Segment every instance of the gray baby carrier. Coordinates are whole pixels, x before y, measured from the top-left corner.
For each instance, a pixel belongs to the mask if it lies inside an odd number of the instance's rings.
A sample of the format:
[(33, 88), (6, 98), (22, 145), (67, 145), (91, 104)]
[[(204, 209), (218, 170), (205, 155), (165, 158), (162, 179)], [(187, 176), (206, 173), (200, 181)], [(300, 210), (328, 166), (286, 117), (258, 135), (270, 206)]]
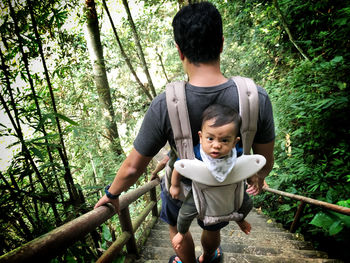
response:
[[(260, 155), (249, 155), (257, 128), (258, 115), (259, 111), (258, 92), (255, 83), (250, 79), (236, 76), (231, 79), (236, 83), (239, 99), (239, 110), (242, 120), (242, 124), (240, 129), (244, 155), (238, 158), (235, 165), (225, 180), (221, 183), (215, 180), (203, 162), (195, 159), (193, 147), (192, 136), (187, 107), (185, 92), (185, 82), (181, 81), (171, 83), (166, 86), (166, 95), (167, 107), (176, 145), (176, 149), (171, 149), (170, 160), (166, 168), (165, 186), (168, 191), (170, 186), (172, 170), (175, 162), (175, 169), (182, 175), (192, 180), (192, 190), (194, 199), (198, 213), (198, 218), (202, 220), (205, 225), (209, 225), (224, 221), (240, 221), (244, 215), (237, 212), (243, 202), (245, 186), (245, 179), (250, 177), (260, 170), (264, 166), (266, 162), (265, 158)], [(182, 183), (182, 192), (179, 199), (183, 200), (191, 188)], [(177, 156), (182, 160), (176, 161)]]

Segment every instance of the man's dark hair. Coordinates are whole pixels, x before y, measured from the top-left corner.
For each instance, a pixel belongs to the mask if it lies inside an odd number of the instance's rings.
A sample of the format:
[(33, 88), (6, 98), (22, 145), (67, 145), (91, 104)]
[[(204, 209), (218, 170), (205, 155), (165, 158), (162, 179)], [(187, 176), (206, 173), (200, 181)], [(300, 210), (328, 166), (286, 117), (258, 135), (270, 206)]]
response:
[(191, 4), (184, 7), (178, 12), (174, 18), (172, 23), (175, 41), (183, 54), (190, 62), (195, 64), (200, 63), (208, 63), (216, 61), (219, 57), (223, 43), (222, 19), (220, 14), (216, 7), (210, 3), (206, 2), (200, 2), (202, 3)]
[(238, 112), (230, 107), (228, 106), (223, 105), (219, 104), (212, 104), (205, 109), (202, 115), (202, 127), (205, 122), (209, 120), (215, 119), (214, 124), (209, 127), (219, 127), (229, 123), (234, 123), (236, 131), (236, 136), (240, 130), (241, 124), (241, 118)]

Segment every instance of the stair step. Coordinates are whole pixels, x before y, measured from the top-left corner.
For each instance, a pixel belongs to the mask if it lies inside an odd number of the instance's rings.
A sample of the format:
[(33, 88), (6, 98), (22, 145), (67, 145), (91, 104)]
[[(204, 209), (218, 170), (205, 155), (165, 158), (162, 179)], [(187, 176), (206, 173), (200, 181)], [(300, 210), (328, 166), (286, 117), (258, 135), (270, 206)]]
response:
[[(293, 234), (284, 229), (281, 225), (263, 215), (258, 213), (258, 211), (254, 209), (246, 219), (252, 226), (251, 234), (247, 235), (241, 231), (235, 222), (232, 222), (226, 227), (221, 230), (221, 246), (224, 252), (224, 262), (238, 262), (267, 263), (284, 262), (288, 263), (311, 262), (343, 262), (336, 259), (328, 259), (328, 255), (324, 252), (315, 250), (310, 242), (304, 241), (303, 235), (297, 234)], [(145, 245), (141, 251), (141, 258), (135, 262), (139, 263), (143, 263), (147, 262), (152, 263), (168, 262), (169, 259), (174, 253), (169, 237), (168, 226), (164, 221), (159, 220), (152, 230)], [(195, 245), (195, 252), (198, 257), (202, 252), (200, 241), (202, 231), (195, 219), (190, 228)]]
[[(230, 232), (224, 229), (221, 232), (221, 236), (230, 238), (233, 240), (241, 239), (243, 240), (247, 240), (256, 238), (260, 238), (263, 240), (268, 240), (275, 239), (283, 241), (281, 240), (293, 240), (297, 239), (302, 241), (302, 237), (296, 234), (294, 234), (287, 232), (266, 232), (262, 231), (258, 232), (252, 232), (248, 235), (247, 235), (240, 231), (232, 231)], [(168, 231), (160, 230), (152, 230), (150, 236), (150, 237), (154, 237), (166, 239), (169, 238), (169, 233)], [(190, 231), (194, 239), (200, 239), (201, 232), (194, 232)]]
[[(260, 262), (284, 262), (288, 263), (313, 262), (342, 262), (334, 259), (322, 258), (316, 258), (306, 257), (303, 255), (295, 254), (281, 253), (277, 255), (249, 254), (226, 252), (223, 246), (224, 260), (225, 263), (230, 262), (253, 262), (251, 263)], [(145, 247), (142, 252), (142, 258), (136, 261), (137, 263), (150, 262), (168, 262), (168, 260), (173, 254), (174, 256), (174, 251), (170, 248), (155, 248)], [(201, 250), (196, 247), (196, 258), (201, 254)]]
[[(266, 223), (258, 223), (258, 224), (250, 222), (252, 227), (252, 231), (261, 231), (280, 232), (288, 232), (288, 231), (276, 225), (266, 225)], [(163, 230), (167, 231), (168, 229), (168, 225), (164, 224), (156, 224), (153, 229), (158, 230)], [(236, 223), (233, 223), (223, 229), (223, 231), (228, 229), (233, 230), (241, 231), (239, 227)], [(191, 232), (200, 231), (201, 231), (201, 227), (198, 225), (191, 225), (190, 230)]]
[[(222, 242), (221, 246), (224, 252), (229, 253), (245, 254), (254, 255), (260, 255), (273, 256), (282, 255), (290, 257), (311, 258), (328, 258), (327, 254), (323, 252), (312, 250), (300, 250), (289, 248), (277, 248), (263, 247), (251, 245), (251, 246), (244, 245), (230, 244)], [(165, 254), (165, 250), (169, 252), (165, 258), (169, 258), (174, 252), (170, 245), (166, 247), (158, 247), (144, 246), (143, 254), (149, 254), (150, 256), (144, 256), (145, 258), (150, 259), (159, 254), (159, 255), (164, 256)], [(195, 244), (196, 251), (200, 254), (201, 250), (201, 246), (199, 244)], [(160, 259), (164, 259), (163, 257)]]
[[(310, 250), (314, 249), (314, 248), (311, 242), (300, 241), (296, 240), (284, 240), (283, 242), (283, 246), (287, 248), (293, 249), (306, 250)], [(265, 247), (275, 247), (280, 248), (282, 243), (278, 240), (273, 239), (271, 240), (264, 240), (252, 239), (252, 238), (248, 240), (250, 244), (260, 244), (260, 246)], [(150, 238), (146, 242), (145, 246), (149, 246), (151, 247), (155, 246), (160, 247), (171, 247), (170, 239)], [(247, 240), (233, 240), (229, 238), (229, 239), (225, 237), (221, 237), (222, 243), (229, 243), (237, 245), (242, 245), (247, 244)]]
[[(261, 226), (267, 227), (268, 226), (275, 227), (283, 229), (282, 224), (278, 223), (273, 220), (268, 218), (264, 215), (260, 215), (256, 213), (250, 212), (246, 218), (246, 219), (252, 226), (252, 227), (256, 226), (260, 227)], [(161, 226), (167, 227), (167, 224), (161, 220), (159, 220), (158, 224), (157, 222), (157, 227), (163, 227)], [(197, 220), (193, 220), (191, 227), (199, 227), (196, 221)], [(230, 225), (235, 226), (237, 227), (236, 223), (232, 222), (230, 222)]]
[[(230, 256), (224, 255), (224, 259), (223, 262), (226, 263), (242, 263), (240, 262), (249, 263), (305, 263), (342, 263), (342, 261), (339, 261), (335, 259), (305, 259), (307, 260), (296, 258), (272, 257), (268, 257), (264, 256), (263, 257), (259, 256), (240, 257), (240, 255), (235, 256), (237, 255)], [(139, 263), (168, 263), (168, 259), (166, 260), (150, 260), (140, 259), (132, 262)]]

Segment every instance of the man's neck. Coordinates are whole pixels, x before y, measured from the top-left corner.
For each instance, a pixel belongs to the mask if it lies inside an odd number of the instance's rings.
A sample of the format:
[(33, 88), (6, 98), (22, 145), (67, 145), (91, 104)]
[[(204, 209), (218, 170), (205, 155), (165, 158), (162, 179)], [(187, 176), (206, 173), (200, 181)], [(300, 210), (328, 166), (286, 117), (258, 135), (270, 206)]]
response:
[(227, 78), (224, 77), (220, 69), (220, 62), (219, 60), (216, 62), (208, 64), (204, 64), (202, 63), (198, 65), (196, 65), (187, 61), (184, 62), (184, 67), (189, 79), (189, 83), (195, 86), (204, 87), (216, 86), (224, 83), (227, 82)]

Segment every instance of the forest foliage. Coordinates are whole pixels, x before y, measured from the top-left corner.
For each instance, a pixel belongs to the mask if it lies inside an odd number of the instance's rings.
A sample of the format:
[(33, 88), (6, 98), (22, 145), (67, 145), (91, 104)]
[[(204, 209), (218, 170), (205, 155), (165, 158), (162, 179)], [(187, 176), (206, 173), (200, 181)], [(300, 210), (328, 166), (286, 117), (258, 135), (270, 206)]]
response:
[[(101, 105), (101, 95), (98, 91), (86, 37), (86, 25), (89, 18), (83, 1), (26, 1), (1, 1), (0, 31), (1, 37), (0, 142), (2, 146), (0, 192), (0, 247), (3, 254), (90, 210), (101, 194), (99, 190), (112, 181), (125, 156), (111, 151), (105, 118), (106, 112)], [(224, 50), (221, 57), (222, 69), (226, 77), (237, 75), (250, 77), (267, 90), (273, 105), (276, 129), (275, 166), (267, 180), (270, 187), (343, 206), (350, 207), (350, 126), (349, 116), (350, 50), (350, 1), (297, 1), (285, 0), (263, 1), (256, 0), (212, 1), (222, 13), (224, 24)], [(182, 1), (104, 1), (95, 1), (101, 43), (114, 115), (113, 120), (118, 128), (118, 141), (127, 154), (152, 97), (162, 92), (167, 82), (185, 78), (173, 40), (171, 22)], [(350, 217), (312, 206), (306, 206), (298, 231), (310, 238), (320, 239), (319, 246), (325, 250), (324, 244), (345, 244), (350, 234)], [(61, 260), (93, 260), (99, 252), (98, 248), (106, 249), (113, 239), (112, 231), (118, 231), (118, 220), (114, 218), (65, 254)], [(265, 193), (255, 198), (255, 204), (287, 227), (291, 224), (298, 202)], [(141, 202), (131, 209), (132, 214), (137, 212), (143, 204)], [(136, 184), (142, 184), (150, 178), (146, 175)], [(339, 256), (350, 256), (338, 251)], [(130, 10), (129, 16), (125, 3)]]

